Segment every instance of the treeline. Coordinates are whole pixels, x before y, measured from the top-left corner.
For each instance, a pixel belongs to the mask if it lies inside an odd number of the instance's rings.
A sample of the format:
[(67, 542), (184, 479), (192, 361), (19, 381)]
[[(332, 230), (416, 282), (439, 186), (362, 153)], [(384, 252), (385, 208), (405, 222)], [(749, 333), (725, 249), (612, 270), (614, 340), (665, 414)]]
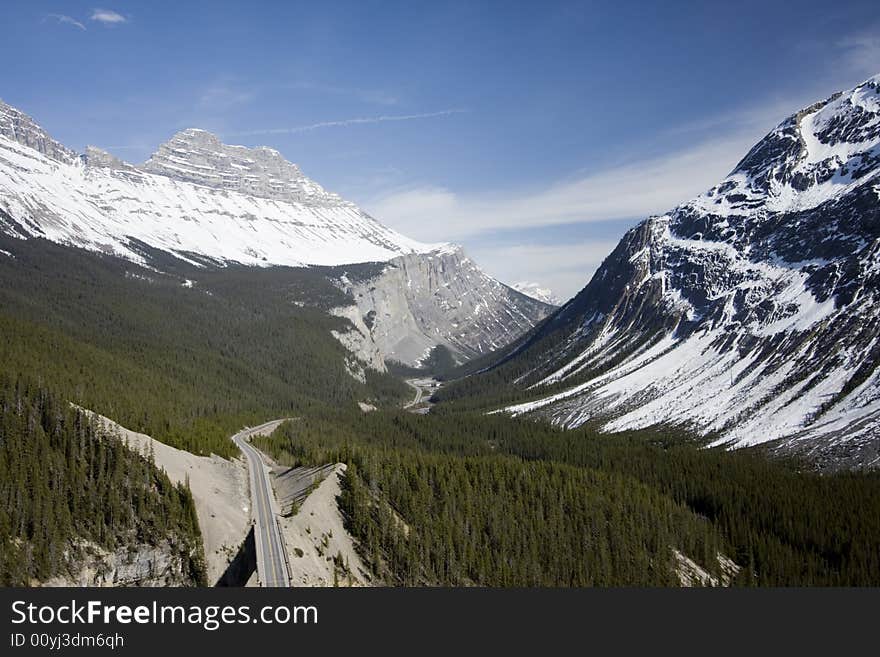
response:
[(194, 504), (188, 487), (174, 484), (148, 460), (128, 448), (118, 437), (99, 435), (88, 418), (42, 386), (0, 374), (0, 585), (26, 585), (77, 571), (89, 543), (112, 551), (123, 546), (168, 544), (180, 560), (184, 577), (193, 583), (205, 583), (204, 555)]
[[(314, 406), (354, 406), (357, 399), (384, 403), (407, 397), (409, 388), (391, 376), (368, 371), (366, 385), (353, 379), (343, 364), (349, 353), (330, 334), (345, 327), (345, 321), (327, 314), (326, 309), (346, 300), (318, 268), (197, 268), (172, 259), (163, 264), (166, 275), (125, 261), (36, 240), (5, 242), (0, 237), (0, 246), (16, 256), (0, 258), (0, 360), (6, 372), (21, 373), (49, 383), (62, 397), (172, 445), (197, 453), (228, 456), (236, 452), (228, 436), (243, 425), (308, 411)], [(185, 280), (196, 281), (189, 288), (183, 285)]]
[[(531, 585), (541, 583), (670, 584), (670, 549), (676, 547), (718, 577), (721, 573), (715, 556), (720, 552), (741, 566), (735, 585), (877, 585), (880, 581), (880, 475), (847, 473), (823, 475), (801, 470), (798, 463), (770, 460), (763, 452), (702, 449), (689, 438), (668, 429), (619, 435), (600, 434), (593, 426), (566, 432), (541, 423), (474, 414), (419, 415), (379, 411), (365, 415), (326, 412), (282, 425), (273, 436), (257, 441), (272, 456), (291, 465), (347, 461), (350, 465), (342, 505), (367, 559), (378, 575), (402, 583)], [(623, 563), (605, 559), (606, 548), (625, 557)], [(593, 523), (604, 514), (604, 535)], [(572, 523), (569, 527), (559, 527), (557, 513)]]
[(551, 383), (536, 385), (566, 362), (564, 355), (571, 347), (570, 334), (558, 327), (544, 335), (541, 330), (552, 322), (552, 317), (516, 344), (482, 357), (479, 361), (469, 362), (447, 373), (447, 383), (432, 395), (431, 400), (443, 406), (436, 410), (443, 412), (469, 412), (479, 410), (497, 410), (507, 406), (545, 398), (594, 379), (612, 370), (634, 354), (661, 339), (665, 333), (659, 331), (645, 333), (629, 341), (626, 347), (618, 350), (611, 356), (564, 379)]

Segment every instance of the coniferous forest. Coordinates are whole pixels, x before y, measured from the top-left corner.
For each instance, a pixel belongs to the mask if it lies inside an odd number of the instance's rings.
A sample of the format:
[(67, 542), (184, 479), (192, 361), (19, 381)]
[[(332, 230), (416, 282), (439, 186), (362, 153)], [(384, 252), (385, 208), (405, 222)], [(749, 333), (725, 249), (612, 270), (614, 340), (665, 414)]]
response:
[(111, 551), (121, 547), (167, 544), (180, 561), (184, 581), (204, 584), (204, 566), (200, 533), (191, 494), (185, 486), (172, 484), (166, 475), (116, 437), (98, 433), (88, 417), (45, 388), (26, 381), (0, 376), (0, 555), (0, 585), (24, 585), (78, 570), (79, 563), (93, 546)]
[(381, 411), (362, 417), (341, 413), (291, 421), (257, 443), (276, 458), (292, 465), (344, 461), (349, 464), (341, 501), (354, 535), (362, 542), (364, 558), (379, 578), (399, 584), (483, 585), (667, 585), (675, 582), (672, 549), (685, 554), (722, 581), (721, 554), (740, 566), (731, 583), (742, 586), (871, 585), (880, 581), (880, 476), (876, 473), (815, 474), (796, 462), (771, 460), (762, 452), (701, 449), (690, 438), (667, 429), (609, 436), (590, 428), (563, 431), (541, 423), (472, 414), (420, 415)]
[[(829, 2), (423, 2), (80, 2), (11, 0), (0, 5), (6, 65), (0, 87), (0, 592), (14, 598), (9, 639), (12, 648), (181, 646), (197, 635), (200, 649), (337, 647), (334, 622), (361, 646), (371, 639), (410, 648), (441, 630), (473, 652), (481, 629), (494, 653), (508, 640), (550, 653), (571, 634), (591, 649), (605, 639), (624, 654), (639, 640), (710, 649), (738, 632), (766, 650), (766, 634), (832, 644), (836, 652), (871, 621), (861, 600), (880, 584), (880, 0)], [(635, 592), (557, 590), (595, 588), (719, 588), (732, 613), (697, 592), (651, 592), (644, 612)], [(368, 605), (324, 603), (333, 592), (288, 592), (289, 587), (373, 588)], [(412, 603), (422, 592), (382, 595), (390, 587), (444, 588), (438, 611)], [(103, 587), (211, 587), (241, 591), (168, 591), (130, 596)], [(824, 587), (821, 605), (779, 588)], [(47, 588), (81, 588), (58, 606)], [(797, 625), (817, 608), (815, 628)]]
[(161, 263), (165, 274), (115, 258), (63, 247), (41, 240), (13, 241), (0, 237), (0, 248), (15, 251), (15, 258), (0, 258), (0, 362), (7, 373), (25, 373), (39, 381), (44, 381), (70, 401), (169, 444), (199, 454), (233, 455), (238, 452), (228, 437), (243, 425), (305, 412), (316, 406), (353, 405), (356, 399), (384, 401), (406, 397), (408, 387), (390, 375), (366, 371), (366, 383), (355, 380), (345, 369), (346, 350), (330, 333), (344, 327), (345, 321), (327, 314), (327, 309), (344, 301), (341, 292), (330, 284), (319, 268), (200, 268), (169, 258)]

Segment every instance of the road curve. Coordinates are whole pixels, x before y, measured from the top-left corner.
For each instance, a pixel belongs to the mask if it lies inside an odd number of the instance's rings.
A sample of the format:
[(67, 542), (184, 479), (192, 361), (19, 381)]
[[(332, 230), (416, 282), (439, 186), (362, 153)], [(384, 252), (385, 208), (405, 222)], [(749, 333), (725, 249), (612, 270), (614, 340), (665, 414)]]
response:
[(245, 456), (248, 463), (251, 497), (251, 509), (254, 526), (258, 577), (262, 587), (290, 587), (290, 575), (287, 558), (277, 519), (278, 509), (265, 464), (259, 451), (250, 444), (249, 438), (255, 435), (268, 434), (284, 420), (277, 420), (251, 428), (246, 428), (231, 437)]
[(421, 387), (416, 383), (417, 379), (409, 379), (405, 381), (415, 392), (414, 398), (409, 402), (404, 405), (404, 408), (409, 408), (418, 404), (421, 400), (423, 396), (423, 391)]
[(429, 410), (430, 403), (423, 407), (419, 406), (424, 402), (428, 402), (432, 394), (438, 387), (438, 381), (431, 377), (423, 377), (419, 378), (407, 379), (406, 382), (415, 392), (413, 399), (403, 406), (404, 409), (408, 409), (412, 412), (423, 414)]

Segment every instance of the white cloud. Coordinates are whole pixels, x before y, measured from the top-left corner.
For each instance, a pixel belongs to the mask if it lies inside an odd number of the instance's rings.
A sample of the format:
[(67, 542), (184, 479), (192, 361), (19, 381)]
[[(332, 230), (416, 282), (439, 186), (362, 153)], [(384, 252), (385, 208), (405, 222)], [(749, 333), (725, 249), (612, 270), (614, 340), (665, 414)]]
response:
[[(849, 36), (836, 42), (832, 81), (821, 76), (795, 93), (788, 91), (759, 103), (668, 128), (660, 133), (660, 138), (686, 139), (685, 145), (660, 155), (640, 157), (636, 154), (628, 161), (607, 164), (592, 171), (523, 191), (461, 193), (429, 183), (388, 190), (363, 204), (371, 213), (400, 231), (426, 241), (463, 240), (497, 230), (521, 229), (563, 224), (643, 217), (664, 212), (706, 190), (730, 172), (751, 147), (786, 117), (837, 90), (842, 78), (857, 79), (853, 84), (880, 71), (880, 35), (873, 29)], [(640, 153), (651, 152), (651, 144), (641, 144)]]
[[(482, 246), (493, 233), (534, 230), (549, 226), (621, 220), (621, 231), (631, 221), (666, 211), (710, 188), (731, 171), (753, 145), (789, 115), (835, 90), (826, 80), (816, 80), (816, 84), (797, 93), (766, 99), (763, 103), (671, 127), (658, 136), (657, 144), (640, 144), (640, 152), (646, 152), (671, 138), (685, 141), (683, 146), (663, 154), (621, 161), (532, 189), (462, 193), (432, 184), (416, 184), (388, 191), (362, 203), (368, 212), (403, 233), (427, 242), (446, 241), (462, 242), (486, 271), (506, 282), (528, 279), (549, 287), (561, 297), (569, 297), (581, 290), (618, 241), (604, 238), (571, 244), (534, 245), (526, 243), (511, 247)], [(880, 70), (880, 39), (865, 37), (847, 39), (847, 70), (863, 69), (862, 74)]]
[(747, 151), (782, 119), (813, 99), (807, 95), (797, 99), (773, 102), (669, 129), (667, 135), (686, 135), (687, 145), (666, 154), (614, 163), (609, 166), (525, 191), (462, 194), (439, 186), (423, 185), (393, 190), (362, 204), (372, 215), (405, 234), (428, 242), (461, 241), (486, 271), (504, 281), (533, 280), (552, 289), (559, 296), (568, 299), (584, 287), (600, 263), (616, 247), (617, 239), (608, 239), (606, 225), (601, 239), (582, 239), (576, 244), (563, 243), (537, 245), (526, 242), (515, 246), (493, 247), (483, 238), (496, 232), (527, 231), (549, 226), (621, 220), (621, 235), (629, 221), (665, 211), (706, 190), (730, 172)]
[(418, 184), (389, 191), (363, 203), (370, 213), (401, 232), (426, 241), (463, 240), (498, 230), (532, 229), (547, 226), (645, 217), (666, 211), (706, 190), (729, 173), (755, 143), (787, 116), (814, 99), (805, 93), (803, 98), (769, 101), (761, 105), (670, 128), (664, 135), (691, 135), (686, 145), (665, 154), (616, 162), (589, 172), (527, 190), (463, 194), (440, 186)]
[(866, 77), (874, 75), (880, 72), (880, 36), (876, 32), (866, 33), (850, 36), (841, 40), (837, 44), (843, 51), (844, 66), (856, 73)]
[(416, 120), (443, 117), (464, 112), (460, 109), (450, 109), (436, 112), (404, 115), (386, 115), (371, 117), (365, 117), (331, 121), (325, 121), (307, 125), (285, 128), (262, 129), (224, 134), (224, 136), (235, 137), (282, 134), (294, 134), (332, 127), (345, 127), (354, 125)]
[(65, 15), (61, 14), (49, 14), (47, 17), (55, 20), (59, 23), (66, 24), (76, 27), (83, 31), (86, 31), (86, 28), (84, 24), (70, 16)]
[(470, 247), (466, 250), (487, 273), (508, 284), (523, 280), (535, 281), (543, 287), (549, 287), (563, 302), (573, 296), (588, 283), (596, 269), (617, 245), (618, 239), (601, 239), (570, 244), (538, 245), (525, 244), (499, 247)]
[(441, 187), (417, 187), (390, 193), (365, 204), (369, 212), (402, 232), (427, 241), (442, 239), (459, 240), (495, 230), (533, 228), (545, 226), (647, 216), (664, 211), (705, 190), (729, 172), (754, 142), (754, 132), (750, 131), (707, 141), (665, 156), (620, 165), (588, 174), (573, 180), (557, 182), (525, 194), (459, 194)]
[(91, 20), (96, 21), (109, 26), (125, 23), (129, 20), (126, 17), (114, 11), (105, 9), (95, 8), (91, 16)]

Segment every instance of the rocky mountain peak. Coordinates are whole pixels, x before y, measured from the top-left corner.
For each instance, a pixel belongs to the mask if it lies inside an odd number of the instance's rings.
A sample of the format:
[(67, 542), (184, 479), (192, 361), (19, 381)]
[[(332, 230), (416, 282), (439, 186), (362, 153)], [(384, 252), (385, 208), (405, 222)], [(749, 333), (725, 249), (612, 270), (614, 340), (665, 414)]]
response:
[(363, 339), (352, 340), (352, 334), (344, 337), (348, 344), (357, 343), (360, 356), (369, 363), (368, 353), (379, 353), (382, 358), (417, 367), (439, 346), (446, 347), (459, 362), (502, 347), (530, 329), (553, 310), (553, 306), (517, 291), (488, 276), (457, 244), (443, 244), (426, 253), (402, 255), (389, 261), (379, 269), (359, 274), (354, 272), (341, 278), (343, 289), (349, 294), (356, 309), (344, 309), (345, 316), (365, 319), (361, 326), (355, 324)]
[(120, 170), (134, 170), (134, 167), (126, 162), (106, 151), (97, 147), (89, 145), (84, 153), (81, 157), (82, 161), (89, 166)]
[(33, 149), (50, 158), (65, 163), (70, 163), (76, 160), (76, 153), (56, 141), (28, 115), (0, 100), (0, 135)]
[(536, 282), (522, 281), (514, 284), (512, 288), (519, 292), (544, 303), (556, 306), (561, 305), (561, 300), (555, 295), (551, 289), (542, 286)]
[(760, 206), (773, 211), (802, 210), (817, 206), (859, 184), (880, 165), (880, 76), (874, 76), (849, 91), (835, 94), (788, 117), (751, 149), (730, 175), (693, 203), (703, 210), (722, 215), (745, 214)]
[(171, 139), (160, 146), (141, 168), (145, 171), (183, 181), (242, 193), (258, 197), (317, 205), (337, 206), (345, 204), (340, 197), (326, 191), (319, 185), (305, 176), (298, 166), (288, 161), (276, 150), (266, 147), (251, 148), (242, 146), (224, 144), (218, 136), (201, 129), (191, 128), (176, 133)]
[(35, 236), (144, 262), (143, 244), (187, 259), (196, 254), (196, 263), (225, 262), (264, 266), (336, 265), (357, 262), (384, 262), (402, 254), (431, 252), (436, 246), (414, 241), (385, 226), (352, 203), (324, 190), (274, 149), (225, 145), (217, 135), (193, 128), (177, 133), (142, 166), (131, 165), (107, 152), (91, 146), (81, 157), (53, 140), (25, 114), (5, 104), (0, 113), (0, 233), (23, 237)]

